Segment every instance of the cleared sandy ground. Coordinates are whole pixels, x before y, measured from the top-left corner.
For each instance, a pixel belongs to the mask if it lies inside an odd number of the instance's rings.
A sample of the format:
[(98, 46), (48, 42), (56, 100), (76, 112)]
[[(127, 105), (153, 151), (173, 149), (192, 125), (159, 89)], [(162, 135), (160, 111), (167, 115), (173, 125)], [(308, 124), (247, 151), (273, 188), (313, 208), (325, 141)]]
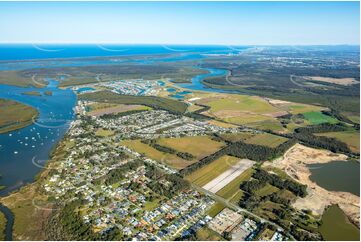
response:
[(219, 191), (220, 190), (234, 179), (240, 175), (246, 170), (251, 167), (252, 167), (255, 162), (251, 160), (245, 159), (241, 159), (240, 161), (214, 179), (202, 187), (205, 189), (210, 191), (211, 192), (215, 193)]
[(360, 83), (353, 78), (335, 78), (325, 77), (315, 76), (311, 77), (309, 76), (305, 78), (311, 80), (315, 81), (319, 81), (323, 82), (332, 83), (340, 85), (346, 85), (344, 86)]
[(310, 148), (299, 144), (296, 144), (285, 153), (284, 156), (272, 162), (267, 162), (262, 166), (272, 166), (283, 170), (290, 176), (300, 183), (307, 185), (307, 189), (308, 195), (304, 198), (299, 198), (294, 202), (293, 206), (298, 209), (309, 209), (316, 215), (322, 215), (326, 207), (332, 204), (338, 204), (339, 206), (345, 213), (353, 223), (359, 226), (360, 214), (360, 198), (353, 194), (346, 192), (341, 192), (329, 191), (319, 186), (309, 179), (311, 172), (307, 166), (308, 164), (325, 163), (336, 160), (344, 160), (348, 157), (346, 155), (333, 153), (329, 151)]

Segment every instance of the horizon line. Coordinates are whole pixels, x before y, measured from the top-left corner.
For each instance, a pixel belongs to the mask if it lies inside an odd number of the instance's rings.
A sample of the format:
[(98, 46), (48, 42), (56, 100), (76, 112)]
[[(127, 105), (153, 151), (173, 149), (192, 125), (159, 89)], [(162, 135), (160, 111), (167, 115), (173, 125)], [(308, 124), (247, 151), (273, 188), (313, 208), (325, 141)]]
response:
[(40, 45), (92, 45), (161, 45), (159, 46), (165, 45), (188, 46), (360, 46), (360, 43), (340, 43), (334, 44), (336, 43), (308, 44), (212, 44), (208, 43), (200, 44), (193, 43), (195, 44), (185, 43), (128, 43), (106, 42), (0, 42), (1, 45), (8, 45), (12, 44), (15, 45), (19, 44)]

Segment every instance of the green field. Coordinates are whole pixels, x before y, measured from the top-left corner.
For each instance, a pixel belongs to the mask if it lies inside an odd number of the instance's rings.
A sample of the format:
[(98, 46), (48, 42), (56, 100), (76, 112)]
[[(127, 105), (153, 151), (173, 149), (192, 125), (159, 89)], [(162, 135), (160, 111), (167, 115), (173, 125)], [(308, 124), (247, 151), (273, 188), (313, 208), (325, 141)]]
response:
[(315, 134), (319, 136), (324, 136), (328, 137), (335, 138), (347, 144), (352, 151), (355, 152), (360, 152), (360, 135), (358, 131), (354, 130), (349, 130), (347, 131), (335, 132), (321, 133)]
[(236, 178), (229, 183), (224, 187), (216, 193), (218, 195), (226, 199), (230, 199), (231, 198), (240, 190), (239, 187), (242, 182), (250, 179), (254, 171), (254, 169), (253, 168), (249, 168)]
[(203, 227), (196, 232), (196, 235), (197, 241), (222, 241), (225, 239), (219, 235), (219, 234), (205, 226), (206, 227)]
[(237, 163), (241, 159), (230, 156), (223, 156), (218, 159), (207, 165), (195, 171), (186, 177), (186, 179), (193, 183), (194, 183), (199, 186), (203, 186), (221, 174), (226, 171), (233, 165)]
[(297, 114), (309, 112), (318, 112), (322, 109), (321, 108), (317, 106), (307, 105), (302, 105), (298, 104), (300, 105), (292, 105), (288, 106), (289, 112), (293, 114)]
[(260, 114), (273, 112), (278, 111), (280, 111), (271, 105), (266, 101), (258, 97), (253, 96), (241, 95), (229, 95), (226, 97), (217, 99), (213, 101), (207, 102), (207, 106), (208, 106), (212, 107), (210, 111), (214, 113), (215, 112), (226, 110), (238, 110), (247, 111)]
[(250, 138), (254, 136), (254, 134), (253, 133), (245, 132), (241, 132), (239, 133), (226, 133), (219, 135), (225, 140), (231, 142), (243, 141)]
[(260, 121), (253, 123), (246, 124), (246, 126), (247, 126), (263, 130), (281, 131), (285, 130), (284, 129), (279, 121), (275, 119), (267, 119), (269, 120)]
[(261, 134), (258, 134), (245, 140), (244, 142), (249, 144), (253, 144), (271, 147), (272, 148), (274, 148), (287, 141), (288, 139), (283, 137), (271, 134), (265, 133)]
[(88, 93), (79, 95), (80, 99), (85, 100), (99, 102), (107, 103), (126, 104), (134, 104), (143, 105), (157, 109), (163, 109), (169, 111), (173, 113), (182, 114), (187, 110), (187, 104), (176, 100), (166, 98), (149, 96), (141, 96), (121, 95), (108, 91), (100, 91), (98, 92)]
[(226, 207), (221, 203), (217, 202), (207, 211), (207, 214), (212, 217), (214, 217)]
[(1, 99), (0, 100), (0, 133), (3, 133), (22, 128), (29, 125), (33, 122), (32, 118), (36, 119), (39, 114), (38, 111), (34, 108), (30, 106), (17, 102), (9, 100)]
[(191, 161), (185, 160), (175, 155), (167, 153), (164, 153), (157, 150), (148, 145), (143, 143), (139, 140), (125, 140), (121, 142), (121, 144), (126, 146), (131, 149), (152, 159), (158, 161), (163, 162), (177, 169), (182, 169), (195, 162), (197, 160)]
[(311, 124), (315, 125), (323, 123), (337, 123), (338, 121), (338, 120), (330, 116), (324, 114), (320, 112), (307, 112), (303, 114), (306, 120), (308, 120)]
[(260, 197), (265, 196), (266, 196), (275, 192), (279, 191), (279, 189), (278, 188), (271, 185), (267, 183), (265, 186), (260, 189), (256, 191), (255, 192), (256, 195)]
[(214, 141), (208, 136), (187, 136), (189, 137), (171, 138), (161, 138), (157, 140), (157, 143), (164, 146), (175, 149), (176, 151), (189, 153), (196, 157), (198, 160), (203, 158), (218, 151), (225, 144), (222, 142)]
[(114, 133), (114, 131), (110, 130), (98, 129), (95, 133), (95, 135), (102, 137), (108, 137), (113, 135)]

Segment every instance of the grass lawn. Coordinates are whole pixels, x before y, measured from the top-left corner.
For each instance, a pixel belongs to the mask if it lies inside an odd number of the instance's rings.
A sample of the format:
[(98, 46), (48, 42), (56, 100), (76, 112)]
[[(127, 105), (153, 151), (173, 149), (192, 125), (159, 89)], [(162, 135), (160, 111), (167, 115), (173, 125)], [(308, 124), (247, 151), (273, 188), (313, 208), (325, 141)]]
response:
[(119, 113), (134, 110), (149, 110), (152, 108), (142, 105), (128, 105), (124, 104), (104, 103), (100, 103), (96, 102), (91, 104), (87, 106), (89, 109), (87, 114), (91, 116), (100, 116), (104, 114)]
[(243, 190), (239, 190), (238, 192), (234, 194), (232, 198), (231, 197), (230, 202), (235, 203), (233, 204), (238, 204), (239, 200), (243, 197), (244, 193), (244, 192)]
[(177, 169), (181, 169), (195, 162), (196, 161), (190, 161), (184, 160), (175, 155), (161, 152), (153, 148), (148, 145), (143, 143), (139, 140), (125, 140), (121, 142), (121, 144), (126, 146), (131, 149), (141, 154), (144, 154), (145, 156), (157, 161), (163, 162)]
[(114, 133), (114, 131), (110, 130), (106, 130), (101, 128), (99, 129), (95, 132), (96, 137), (97, 136), (104, 137), (108, 137), (113, 135)]
[(36, 118), (39, 114), (36, 108), (17, 102), (11, 100), (1, 99), (0, 100), (0, 133), (3, 133), (18, 129), (32, 124), (32, 118)]
[(232, 142), (243, 141), (250, 138), (254, 136), (254, 134), (253, 133), (245, 132), (242, 132), (238, 133), (225, 133), (220, 135), (222, 138), (228, 141)]
[(162, 199), (155, 199), (152, 201), (147, 201), (144, 206), (144, 209), (148, 211), (150, 211), (156, 208), (159, 204), (159, 201)]
[(1, 211), (0, 213), (0, 239), (2, 242), (5, 238), (5, 234), (6, 220), (5, 216)]
[(209, 136), (188, 136), (190, 137), (170, 138), (161, 138), (156, 142), (161, 145), (172, 148), (180, 152), (187, 152), (195, 156), (198, 160), (216, 152), (218, 150), (224, 145), (224, 143), (212, 140)]
[(247, 126), (263, 130), (281, 131), (284, 131), (284, 129), (279, 121), (275, 119), (268, 119), (263, 121), (251, 123), (246, 124), (246, 126)]
[(193, 183), (194, 183), (199, 186), (203, 186), (221, 174), (226, 171), (233, 165), (237, 163), (240, 159), (235, 157), (229, 156), (225, 155), (227, 156), (223, 156), (209, 164), (197, 170), (186, 177), (186, 179)]
[(290, 113), (295, 114), (310, 112), (317, 112), (321, 110), (321, 108), (316, 106), (308, 105), (304, 105), (298, 104), (300, 105), (292, 105), (288, 107)]
[(311, 124), (315, 125), (323, 123), (336, 123), (338, 122), (337, 119), (334, 118), (330, 116), (323, 114), (320, 112), (314, 111), (316, 112), (309, 112), (303, 113), (304, 116), (306, 120), (308, 120)]
[(224, 239), (219, 234), (205, 226), (206, 227), (203, 227), (196, 232), (197, 241), (223, 241)]
[(207, 211), (207, 214), (212, 217), (214, 217), (226, 207), (221, 203), (217, 202)]
[(265, 186), (260, 189), (256, 191), (255, 192), (256, 195), (260, 197), (266, 196), (273, 193), (278, 191), (279, 190), (278, 188), (271, 185), (267, 183)]
[(239, 187), (242, 182), (250, 179), (254, 171), (254, 169), (253, 168), (249, 168), (236, 178), (229, 183), (224, 187), (216, 193), (218, 195), (226, 199), (229, 199), (233, 197), (235, 193), (236, 193), (240, 190)]
[(270, 113), (280, 111), (274, 107), (264, 100), (259, 97), (244, 95), (226, 95), (228, 96), (211, 101), (206, 104), (211, 107), (211, 111), (212, 113), (220, 111), (229, 110), (238, 110), (247, 111), (260, 114), (266, 113)]
[(239, 125), (250, 124), (248, 123), (264, 122), (270, 120), (272, 120), (272, 118), (270, 117), (258, 114), (239, 113), (235, 116), (229, 117), (219, 117), (223, 120), (227, 122)]
[(359, 152), (360, 150), (360, 133), (355, 130), (348, 130), (350, 131), (332, 132), (325, 133), (321, 133), (315, 134), (319, 136), (324, 136), (328, 137), (335, 138), (347, 144), (352, 151), (355, 152)]
[(267, 146), (273, 148), (274, 148), (287, 141), (288, 139), (283, 137), (271, 134), (265, 133), (263, 134), (258, 134), (245, 140), (245, 143), (252, 144)]

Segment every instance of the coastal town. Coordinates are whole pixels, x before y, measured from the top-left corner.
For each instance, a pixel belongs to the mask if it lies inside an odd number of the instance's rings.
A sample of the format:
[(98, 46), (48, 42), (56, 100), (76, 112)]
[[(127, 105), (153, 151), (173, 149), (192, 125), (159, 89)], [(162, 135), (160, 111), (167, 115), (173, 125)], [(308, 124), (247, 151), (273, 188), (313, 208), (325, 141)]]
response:
[[(86, 108), (89, 102), (79, 101), (76, 109), (78, 114), (76, 120), (72, 122), (66, 140), (69, 153), (66, 160), (58, 161), (48, 180), (43, 182), (43, 187), (46, 193), (54, 203), (68, 203), (77, 199), (82, 199), (82, 204), (80, 208), (83, 222), (90, 225), (95, 233), (105, 234), (115, 230), (119, 231), (123, 240), (171, 240), (179, 238), (184, 239), (195, 235), (198, 230), (205, 229), (212, 230), (220, 236), (226, 236), (233, 240), (253, 240), (257, 238), (263, 240), (286, 240), (282, 231), (274, 230), (268, 238), (263, 235), (267, 224), (240, 212), (227, 208), (212, 218), (207, 212), (215, 202), (212, 198), (194, 189), (188, 185), (173, 191), (169, 194), (160, 189), (175, 186), (175, 182), (188, 184), (178, 175), (176, 170), (164, 164), (146, 157), (120, 144), (120, 140), (126, 138), (142, 138), (175, 137), (187, 135), (203, 135), (210, 132), (237, 132), (237, 130), (204, 125), (187, 117), (179, 117), (160, 110), (153, 110), (117, 117), (102, 116), (98, 117), (87, 115)], [(112, 135), (97, 135), (98, 129), (105, 130), (112, 130)]]

